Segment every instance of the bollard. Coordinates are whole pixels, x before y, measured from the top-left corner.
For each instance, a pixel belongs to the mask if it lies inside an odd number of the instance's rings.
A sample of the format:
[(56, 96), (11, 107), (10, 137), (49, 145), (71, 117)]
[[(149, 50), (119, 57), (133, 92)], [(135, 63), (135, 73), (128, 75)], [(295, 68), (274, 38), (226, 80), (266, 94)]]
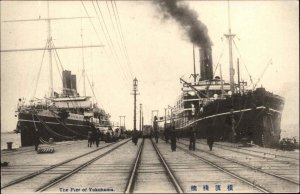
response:
[(53, 138), (49, 138), (49, 144), (53, 144), (54, 141)]
[(7, 150), (12, 150), (12, 146), (13, 142), (7, 142)]

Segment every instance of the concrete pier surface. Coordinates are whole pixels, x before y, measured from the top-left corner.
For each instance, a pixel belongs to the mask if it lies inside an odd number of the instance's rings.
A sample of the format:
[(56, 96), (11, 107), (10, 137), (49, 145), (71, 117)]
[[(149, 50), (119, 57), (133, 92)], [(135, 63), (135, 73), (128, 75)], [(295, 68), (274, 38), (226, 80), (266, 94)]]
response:
[(196, 151), (190, 151), (188, 147), (189, 139), (178, 139), (176, 152), (171, 152), (171, 145), (160, 139), (157, 144), (149, 139), (144, 140), (140, 138), (136, 146), (130, 139), (126, 139), (111, 143), (100, 142), (99, 146), (87, 147), (87, 140), (79, 141), (60, 142), (52, 145), (41, 145), (40, 147), (53, 147), (55, 152), (38, 154), (33, 147), (25, 147), (10, 151), (1, 151), (1, 162), (8, 162), (8, 166), (1, 166), (1, 193), (33, 193), (37, 192), (56, 193), (126, 193), (128, 185), (132, 183), (130, 193), (205, 193), (209, 192), (216, 193), (225, 193), (290, 192), (299, 192), (299, 151), (284, 151), (254, 146), (250, 147), (241, 147), (241, 145), (224, 142), (215, 142), (213, 150), (209, 151), (206, 141), (201, 139), (196, 141)]

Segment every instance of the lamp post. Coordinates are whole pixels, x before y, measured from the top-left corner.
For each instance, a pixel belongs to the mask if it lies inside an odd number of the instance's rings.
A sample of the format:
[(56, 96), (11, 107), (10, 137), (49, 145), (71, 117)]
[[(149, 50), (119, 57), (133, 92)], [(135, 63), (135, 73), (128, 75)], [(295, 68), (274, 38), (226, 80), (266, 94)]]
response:
[(133, 93), (132, 93), (134, 96), (134, 121), (133, 119), (134, 123), (134, 130), (136, 130), (136, 95), (140, 94), (136, 91), (138, 91), (138, 82), (137, 78), (134, 78), (133, 83)]

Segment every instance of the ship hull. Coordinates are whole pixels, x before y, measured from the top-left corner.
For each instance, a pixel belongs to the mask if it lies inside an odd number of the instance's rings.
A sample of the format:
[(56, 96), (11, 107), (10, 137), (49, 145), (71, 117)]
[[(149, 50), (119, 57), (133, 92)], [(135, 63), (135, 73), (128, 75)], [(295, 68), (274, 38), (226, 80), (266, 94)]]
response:
[(31, 146), (35, 144), (37, 134), (40, 141), (42, 143), (48, 142), (51, 137), (55, 142), (72, 140), (79, 139), (86, 139), (88, 132), (91, 128), (91, 124), (90, 124), (89, 120), (77, 120), (71, 119), (65, 118), (67, 119), (61, 119), (50, 114), (46, 116), (45, 115), (41, 115), (37, 113), (33, 114), (34, 113), (26, 113), (20, 112), (18, 116), (19, 117), (18, 122), (18, 126), (21, 136), (21, 146)]
[(177, 124), (177, 129), (182, 136), (188, 136), (189, 131), (192, 127), (196, 130), (198, 138), (206, 138), (211, 135), (218, 141), (231, 141), (233, 142), (243, 140), (254, 143), (261, 146), (269, 147), (273, 147), (277, 145), (280, 139), (281, 128), (281, 113), (284, 105), (284, 101), (281, 97), (272, 94), (262, 89), (255, 90), (255, 92), (243, 95), (235, 95), (226, 99), (219, 99), (212, 102), (205, 106), (202, 113), (189, 120), (187, 125), (183, 125), (178, 119)]

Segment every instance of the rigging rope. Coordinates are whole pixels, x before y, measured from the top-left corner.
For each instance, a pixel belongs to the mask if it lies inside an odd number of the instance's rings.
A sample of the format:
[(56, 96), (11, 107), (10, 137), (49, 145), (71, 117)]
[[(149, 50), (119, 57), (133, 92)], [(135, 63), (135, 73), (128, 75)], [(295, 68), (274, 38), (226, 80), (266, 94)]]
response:
[(125, 54), (127, 59), (129, 69), (132, 77), (133, 77), (132, 69), (130, 65), (130, 60), (127, 49), (124, 39), (124, 37), (122, 29), (121, 22), (118, 11), (116, 1), (112, 1), (111, 0), (111, 4), (113, 2), (114, 4), (114, 6), (112, 5), (114, 11), (114, 7), (115, 7), (117, 18), (116, 20), (119, 27), (119, 30), (121, 35), (121, 39), (124, 47), (122, 48), (125, 50)]
[(238, 48), (234, 40), (235, 39), (232, 39), (235, 47), (240, 57), (240, 59), (241, 59), (246, 70), (250, 79), (252, 86), (253, 84), (253, 82), (252, 77), (249, 72), (247, 66), (245, 64), (244, 60), (243, 60)]
[[(116, 37), (119, 37), (120, 41), (121, 42), (116, 41), (118, 44), (120, 50), (123, 51), (124, 57), (125, 55), (126, 60), (127, 63), (126, 63), (128, 70), (129, 68), (129, 72), (132, 80), (133, 78), (133, 77), (131, 69), (129, 65), (129, 62), (126, 54), (125, 53), (124, 46), (122, 41), (122, 37), (120, 31), (117, 18), (116, 15), (116, 14), (113, 3), (112, 2), (113, 1), (109, 1), (111, 2), (111, 8), (112, 6), (113, 13), (115, 20), (117, 30), (115, 30), (115, 26), (113, 20), (111, 16), (112, 15), (110, 10), (109, 7), (108, 3), (106, 0), (106, 5), (109, 12), (109, 15), (112, 22), (114, 31), (115, 31)], [(120, 44), (122, 44), (122, 48), (121, 48)]]
[[(96, 12), (98, 17), (97, 18), (101, 26), (102, 30), (105, 34), (106, 31), (107, 36), (109, 40), (110, 41), (107, 41), (111, 52), (112, 54), (115, 58), (114, 58), (118, 64), (121, 68), (122, 73), (123, 71), (123, 75), (125, 78), (124, 82), (125, 80), (129, 81), (128, 76), (124, 70), (124, 69), (119, 60), (119, 58), (116, 51), (112, 40), (108, 30), (107, 25), (106, 23), (100, 7), (98, 1), (96, 0), (97, 7), (99, 11), (101, 17), (104, 25), (104, 29), (101, 22), (97, 11), (94, 5), (94, 2), (92, 1), (95, 11)], [(105, 28), (105, 32), (104, 30)]]
[(265, 67), (262, 73), (259, 77), (256, 83), (254, 84), (253, 89), (254, 90), (259, 82), (261, 81), (261, 79), (266, 71), (269, 65), (272, 64), (272, 59), (270, 59), (268, 63)]
[[(85, 5), (84, 4), (82, 0), (81, 1), (81, 3), (87, 16), (88, 16), (90, 22), (100, 42), (102, 42), (96, 29), (94, 24), (93, 23), (91, 19), (91, 17), (90, 17)], [(112, 53), (110, 46), (110, 44), (108, 44), (110, 49), (113, 60), (120, 65), (117, 60)], [(124, 77), (121, 78), (124, 80), (124, 83), (127, 88), (129, 88), (128, 83), (124, 78), (125, 77), (124, 75), (124, 71), (123, 74)], [(97, 15), (97, 18), (100, 24), (101, 24), (99, 17), (94, 5), (93, 0), (92, 2)], [(104, 46), (103, 48), (104, 52), (107, 57), (109, 57), (109, 56)], [(102, 30), (104, 33), (105, 35), (105, 31), (102, 29)], [(110, 42), (108, 41), (107, 41), (108, 43)], [(100, 27), (102, 28), (104, 27)]]
[(37, 79), (34, 90), (32, 97), (32, 99), (33, 99), (36, 93), (36, 91), (39, 80), (40, 75), (43, 63), (43, 61), (46, 49), (48, 45), (49, 41), (47, 40), (44, 51), (43, 52), (41, 64), (39, 69)]
[(88, 82), (91, 88), (93, 94), (95, 98), (97, 103), (98, 103), (98, 101), (93, 89), (90, 81), (88, 76), (87, 75)]
[(220, 55), (218, 59), (218, 62), (214, 71), (213, 76), (213, 78), (215, 74), (220, 63), (220, 61), (222, 57), (224, 52), (225, 46), (224, 41), (223, 43), (223, 47)]
[(59, 61), (59, 63), (61, 67), (62, 71), (64, 71), (64, 69), (59, 56), (57, 50), (58, 49), (55, 49), (56, 48), (52, 39), (51, 42), (53, 47), (52, 48), (55, 48), (53, 50), (54, 50), (57, 57)]
[(115, 24), (114, 23), (111, 15), (112, 15), (107, 1), (104, 2), (106, 2), (106, 6), (109, 14), (109, 16), (112, 26), (114, 33), (116, 36), (116, 41), (118, 46), (120, 50), (121, 52), (122, 50), (120, 44), (117, 37), (118, 37), (117, 32), (115, 28)]
[(57, 115), (54, 111), (50, 110), (49, 110), (53, 115), (58, 122), (64, 127), (71, 132), (77, 135), (87, 138), (87, 136), (81, 134), (73, 130), (68, 127), (61, 121), (55, 116)]
[(59, 136), (67, 139), (72, 139), (72, 137), (62, 135), (56, 132), (49, 127), (48, 127), (46, 123), (40, 119), (38, 115), (36, 113), (36, 116), (40, 122), (45, 128), (47, 131), (51, 133), (57, 135), (55, 136)]
[[(246, 112), (242, 112), (238, 122), (235, 127), (235, 129), (237, 129), (243, 117), (243, 114)], [(247, 101), (247, 97), (246, 99), (243, 107), (244, 110), (246, 107)], [(241, 113), (241, 108), (240, 111)]]
[(54, 57), (57, 69), (60, 76), (62, 82), (63, 82), (62, 73), (62, 71), (60, 71), (57, 60), (57, 56), (56, 58), (54, 54)]
[(51, 144), (47, 141), (45, 141), (42, 137), (39, 137), (39, 141), (44, 144)]

